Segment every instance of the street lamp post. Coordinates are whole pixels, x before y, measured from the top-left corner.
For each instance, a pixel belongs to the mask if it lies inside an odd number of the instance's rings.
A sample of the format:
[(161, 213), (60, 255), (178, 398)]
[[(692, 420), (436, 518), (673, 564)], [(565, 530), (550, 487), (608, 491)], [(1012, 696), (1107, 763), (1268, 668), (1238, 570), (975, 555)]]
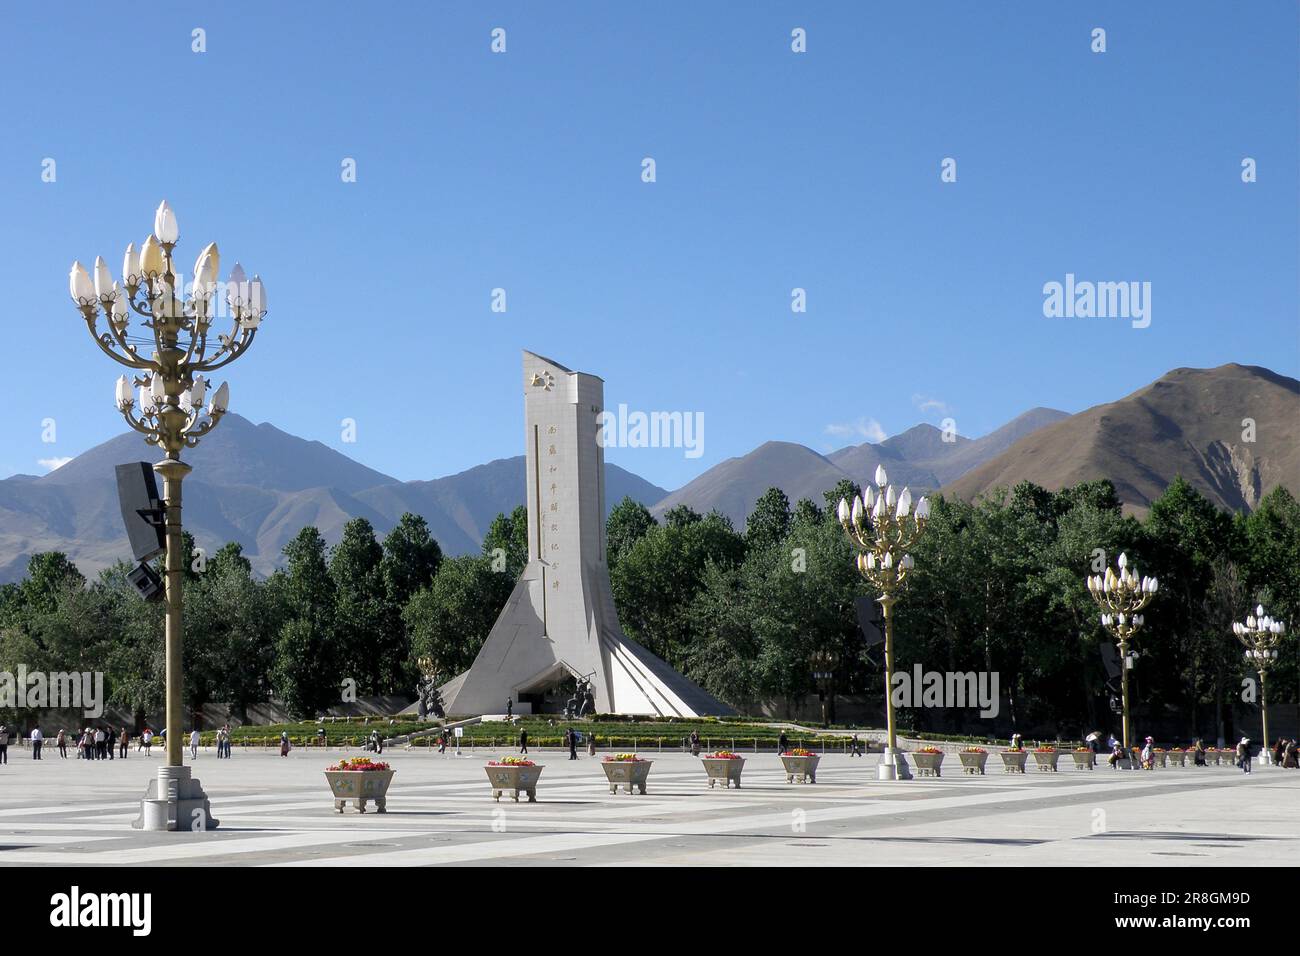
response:
[(869, 486), (850, 503), (845, 498), (838, 503), (837, 518), (858, 549), (857, 566), (861, 574), (879, 594), (877, 600), (882, 609), (885, 634), (885, 695), (887, 726), (887, 746), (878, 768), (878, 780), (910, 779), (911, 775), (904, 754), (897, 746), (895, 716), (892, 697), (893, 649), (893, 607), (914, 561), (909, 552), (917, 542), (929, 517), (929, 503), (925, 497), (920, 498), (913, 512), (911, 492), (905, 487), (900, 494), (889, 483), (884, 466), (878, 466), (875, 473), (875, 490)]
[(1144, 616), (1139, 613), (1148, 605), (1158, 589), (1158, 580), (1153, 577), (1141, 577), (1135, 568), (1130, 568), (1126, 553), (1121, 553), (1117, 561), (1118, 572), (1108, 566), (1103, 576), (1102, 574), (1087, 577), (1087, 587), (1094, 600), (1103, 612), (1100, 618), (1102, 624), (1115, 638), (1121, 657), (1122, 731), (1125, 759), (1131, 759), (1130, 716), (1130, 702), (1128, 688), (1128, 672), (1133, 663), (1130, 657), (1130, 645), (1134, 635), (1144, 625)]
[[(182, 482), (192, 467), (179, 459), (181, 450), (194, 447), (218, 422), (228, 408), (229, 388), (224, 382), (209, 398), (205, 409), (210, 373), (234, 361), (248, 349), (266, 312), (264, 287), (258, 276), (249, 281), (237, 263), (224, 283), (219, 280), (219, 251), (213, 242), (200, 251), (190, 283), (174, 268), (173, 253), (180, 234), (176, 218), (165, 200), (155, 213), (154, 230), (138, 250), (128, 244), (120, 281), (115, 281), (103, 259), (96, 257), (92, 276), (76, 261), (70, 272), (70, 293), (96, 344), (113, 360), (137, 372), (132, 380), (123, 374), (116, 383), (116, 404), (129, 426), (166, 454), (154, 467), (164, 481), (165, 541), (166, 760), (147, 790), (135, 827), (147, 829), (216, 829), (205, 793), (183, 762), (182, 681)], [(213, 324), (222, 318), (231, 320), (230, 334), (213, 333)], [(132, 312), (145, 333), (131, 334)], [(104, 331), (97, 327), (101, 310), (106, 323)]]
[(809, 659), (812, 670), (812, 676), (817, 683), (821, 696), (822, 723), (824, 728), (829, 728), (829, 717), (828, 702), (833, 691), (833, 683), (834, 671), (839, 661), (838, 654), (831, 650), (825, 649), (819, 649), (811, 654)]
[(1259, 675), (1260, 687), (1260, 702), (1262, 725), (1262, 748), (1263, 760), (1266, 765), (1272, 763), (1267, 719), (1266, 680), (1267, 669), (1278, 657), (1278, 649), (1286, 629), (1284, 623), (1273, 619), (1265, 614), (1262, 605), (1257, 605), (1254, 615), (1248, 615), (1245, 622), (1234, 622), (1233, 631), (1245, 649), (1245, 660), (1255, 667)]

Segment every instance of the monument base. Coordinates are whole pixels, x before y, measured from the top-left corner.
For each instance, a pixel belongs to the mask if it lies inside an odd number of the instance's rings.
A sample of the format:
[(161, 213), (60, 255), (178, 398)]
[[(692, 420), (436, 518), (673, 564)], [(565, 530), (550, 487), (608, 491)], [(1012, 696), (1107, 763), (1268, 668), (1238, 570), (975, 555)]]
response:
[(906, 752), (899, 748), (892, 748), (886, 747), (882, 754), (877, 770), (879, 781), (909, 780), (913, 777), (906, 759)]
[(191, 768), (187, 766), (164, 766), (158, 768), (156, 778), (150, 781), (141, 804), (140, 814), (132, 823), (132, 828), (153, 831), (193, 831), (218, 829), (219, 821), (212, 816), (209, 800), (199, 781), (191, 777)]

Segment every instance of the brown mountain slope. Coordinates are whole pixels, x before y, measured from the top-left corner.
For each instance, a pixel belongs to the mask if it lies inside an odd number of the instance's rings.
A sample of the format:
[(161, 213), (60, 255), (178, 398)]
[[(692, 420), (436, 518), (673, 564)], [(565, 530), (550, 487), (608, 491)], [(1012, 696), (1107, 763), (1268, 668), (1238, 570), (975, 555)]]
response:
[[(1110, 478), (1125, 505), (1142, 512), (1180, 474), (1219, 507), (1236, 510), (1253, 508), (1265, 493), (1280, 484), (1300, 492), (1300, 382), (1260, 367), (1230, 364), (1211, 369), (1179, 368), (1119, 401), (1094, 407), (1029, 434), (998, 456), (943, 487), (944, 493), (967, 499), (1028, 480), (1054, 491), (1087, 479)], [(1254, 441), (1249, 437), (1247, 420), (1254, 421)]]

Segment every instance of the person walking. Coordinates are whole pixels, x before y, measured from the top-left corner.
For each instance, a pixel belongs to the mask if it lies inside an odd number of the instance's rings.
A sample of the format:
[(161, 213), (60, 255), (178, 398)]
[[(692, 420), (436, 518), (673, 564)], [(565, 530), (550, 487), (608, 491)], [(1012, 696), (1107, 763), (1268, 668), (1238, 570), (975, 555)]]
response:
[(287, 732), (282, 732), (280, 746), (280, 756), (284, 757), (287, 756), (291, 748), (291, 744)]
[(508, 696), (507, 700), (507, 704), (506, 711), (507, 721), (512, 720), (513, 708), (513, 702), (512, 697)]
[(1297, 741), (1293, 738), (1287, 744), (1284, 753), (1282, 766), (1285, 768), (1294, 769), (1300, 767), (1300, 756), (1298, 756)]
[(65, 730), (61, 728), (58, 733), (56, 739), (56, 743), (62, 759), (67, 759), (67, 742)]
[(519, 736), (519, 752), (522, 754), (529, 754), (528, 743), (528, 733), (526, 728), (521, 728)]
[(130, 737), (128, 729), (124, 726), (120, 728), (119, 739), (119, 757), (126, 760), (128, 753), (128, 748)]
[(1085, 737), (1085, 742), (1091, 754), (1091, 764), (1094, 769), (1097, 763), (1097, 758), (1100, 752), (1101, 744), (1100, 736), (1099, 732), (1093, 731)]
[(1144, 741), (1144, 745), (1141, 751), (1141, 768), (1147, 770), (1152, 770), (1154, 767), (1154, 756), (1153, 739), (1151, 736), (1147, 736)]
[(150, 728), (146, 726), (143, 731), (141, 738), (141, 742), (140, 746), (143, 747), (146, 757), (151, 756), (151, 751), (153, 735)]
[(33, 750), (33, 760), (40, 760), (43, 742), (43, 735), (39, 726), (35, 726), (32, 731), (29, 738), (31, 742)]
[(7, 725), (0, 724), (0, 764), (7, 765), (8, 761), (7, 756), (10, 734)]
[(1194, 743), (1194, 766), (1206, 766), (1206, 750), (1202, 739), (1198, 738)]
[(588, 735), (587, 741), (588, 745), (588, 754), (593, 757), (596, 756), (597, 751), (596, 744), (596, 735), (593, 733)]
[(1248, 775), (1251, 771), (1251, 754), (1250, 741), (1248, 737), (1243, 736), (1236, 749), (1238, 766)]
[(854, 733), (851, 738), (851, 745), (850, 756), (863, 756), (861, 745), (858, 734)]
[(107, 737), (102, 727), (96, 729), (94, 736), (96, 759), (107, 759), (106, 747)]
[(110, 725), (106, 734), (106, 753), (109, 760), (115, 759), (116, 741), (116, 730)]
[(778, 736), (778, 753), (785, 753), (788, 749), (788, 737), (785, 731), (783, 729)]
[(199, 730), (195, 728), (191, 730), (190, 743), (191, 759), (197, 759), (197, 752), (201, 739)]
[(699, 756), (701, 746), (701, 742), (698, 730), (693, 730), (689, 737), (690, 753), (691, 751), (692, 756)]

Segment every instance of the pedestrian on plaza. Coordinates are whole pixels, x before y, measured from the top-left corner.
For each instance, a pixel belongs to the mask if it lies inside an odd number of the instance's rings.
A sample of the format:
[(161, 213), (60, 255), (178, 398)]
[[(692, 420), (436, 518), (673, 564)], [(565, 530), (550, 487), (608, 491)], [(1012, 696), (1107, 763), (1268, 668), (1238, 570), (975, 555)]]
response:
[(201, 739), (199, 729), (193, 728), (190, 737), (190, 741), (191, 759), (197, 759), (197, 752)]
[(67, 757), (67, 743), (65, 729), (60, 729), (56, 738), (56, 744), (60, 753), (61, 758), (66, 759)]
[(528, 754), (528, 733), (526, 728), (521, 728), (519, 736), (519, 752), (522, 754)]
[(0, 724), (0, 764), (8, 765), (7, 752), (9, 743), (10, 735), (7, 725)]
[(1206, 766), (1206, 751), (1202, 738), (1197, 738), (1194, 743), (1193, 748), (1194, 766)]
[(89, 734), (88, 729), (84, 729), (78, 733), (76, 745), (78, 759), (86, 760), (90, 760), (89, 739)]
[(141, 739), (141, 744), (147, 757), (151, 755), (151, 751), (153, 736), (151, 729), (146, 725), (143, 731)]
[(287, 732), (282, 732), (281, 736), (280, 751), (280, 756), (287, 756), (291, 748), (291, 744)]
[(698, 730), (693, 730), (689, 737), (690, 751), (693, 756), (699, 756), (701, 746), (701, 742)]
[(1154, 768), (1154, 756), (1153, 739), (1151, 736), (1147, 736), (1140, 754), (1141, 758), (1141, 769), (1150, 770)]
[(863, 756), (861, 745), (859, 739), (858, 734), (854, 733), (851, 739), (851, 745), (850, 756)]
[(1300, 754), (1298, 754), (1297, 741), (1293, 738), (1288, 743), (1284, 752), (1282, 767), (1286, 768), (1295, 769), (1300, 767)]
[(588, 754), (593, 757), (596, 756), (597, 751), (596, 742), (596, 735), (593, 733), (588, 736)]
[(115, 754), (117, 739), (117, 731), (110, 725), (106, 734), (106, 752), (109, 760), (115, 759)]
[(512, 719), (513, 711), (513, 702), (512, 697), (508, 696), (507, 700), (506, 715), (508, 721)]
[(1120, 762), (1124, 756), (1124, 751), (1122, 745), (1117, 741), (1111, 746), (1111, 753), (1108, 759), (1108, 765), (1113, 769), (1118, 769)]
[(1275, 766), (1281, 766), (1285, 752), (1285, 748), (1287, 742), (1285, 738), (1279, 737), (1273, 749), (1273, 762)]
[(1248, 737), (1243, 736), (1237, 747), (1237, 762), (1239, 767), (1247, 774), (1251, 772), (1251, 750), (1250, 741)]
[(33, 750), (33, 760), (40, 760), (43, 741), (43, 735), (39, 726), (35, 726), (32, 731), (29, 738), (31, 742)]
[(128, 747), (130, 736), (127, 728), (124, 726), (120, 728), (119, 738), (119, 757), (126, 760), (128, 753)]
[(1101, 751), (1101, 747), (1100, 732), (1094, 731), (1087, 735), (1085, 742), (1091, 754), (1091, 765), (1095, 768), (1097, 762), (1097, 758)]
[(94, 736), (96, 759), (106, 759), (106, 735), (101, 727), (96, 729)]
[(785, 731), (783, 729), (778, 736), (778, 753), (785, 753), (788, 749), (788, 737)]

